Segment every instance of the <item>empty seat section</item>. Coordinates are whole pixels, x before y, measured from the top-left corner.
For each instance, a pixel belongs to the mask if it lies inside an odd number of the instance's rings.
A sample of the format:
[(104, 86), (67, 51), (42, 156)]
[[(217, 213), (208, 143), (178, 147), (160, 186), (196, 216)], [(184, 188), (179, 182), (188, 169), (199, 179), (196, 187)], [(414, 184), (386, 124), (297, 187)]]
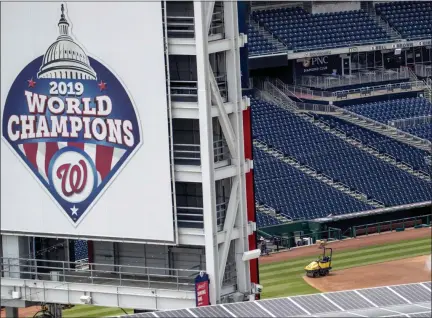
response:
[(257, 211), (256, 215), (257, 217), (257, 223), (258, 227), (262, 227), (276, 225), (281, 224), (283, 223), (274, 217), (265, 213), (264, 213)]
[(420, 170), (428, 174), (428, 166), (424, 159), (428, 154), (427, 152), (408, 145), (388, 137), (361, 127), (331, 116), (316, 116), (323, 120), (332, 127), (344, 131), (349, 136), (357, 138), (364, 144), (372, 147), (383, 153), (387, 154), (395, 158), (399, 161), (404, 162), (412, 166), (416, 170)]
[(390, 120), (404, 119), (408, 118), (432, 115), (432, 104), (427, 100), (423, 98), (407, 98), (403, 99), (399, 99), (375, 102), (371, 103), (359, 104), (347, 107), (346, 108), (356, 113), (387, 124)]
[(316, 49), (328, 47), (341, 47), (358, 44), (376, 43), (389, 41), (390, 37), (367, 13), (362, 10), (355, 10), (351, 11), (311, 14), (301, 8), (297, 7), (295, 8), (283, 8), (254, 11), (252, 14), (253, 19), (277, 37), (291, 49), (297, 50)]
[(251, 25), (249, 25), (248, 30), (248, 43), (249, 41), (248, 47), (249, 55), (259, 55), (272, 53), (277, 51), (277, 49), (275, 45), (271, 43), (263, 36)]
[(337, 215), (354, 212), (369, 210), (369, 206), (348, 196), (329, 186), (303, 173), (295, 168), (264, 152), (254, 147), (256, 199), (269, 205), (281, 212), (281, 214), (293, 219), (313, 219), (327, 216), (330, 214)]
[(382, 17), (382, 19), (395, 29), (406, 39), (417, 39), (421, 38), (430, 39), (432, 34), (432, 3), (429, 1), (399, 1), (397, 2), (392, 2), (378, 3), (375, 5), (376, 13)]
[(415, 124), (402, 128), (401, 129), (419, 137), (427, 140), (432, 141), (432, 126), (431, 128), (432, 123), (427, 123)]
[[(260, 100), (252, 99), (253, 133), (253, 139), (259, 139), (270, 145), (295, 158), (303, 164), (309, 166), (322, 173), (350, 187), (365, 194), (370, 198), (383, 202), (387, 206), (394, 206), (411, 203), (429, 201), (432, 195), (431, 183), (420, 179), (368, 153), (357, 148), (337, 137), (319, 128), (313, 124), (279, 107)], [(302, 190), (298, 190), (300, 195)]]

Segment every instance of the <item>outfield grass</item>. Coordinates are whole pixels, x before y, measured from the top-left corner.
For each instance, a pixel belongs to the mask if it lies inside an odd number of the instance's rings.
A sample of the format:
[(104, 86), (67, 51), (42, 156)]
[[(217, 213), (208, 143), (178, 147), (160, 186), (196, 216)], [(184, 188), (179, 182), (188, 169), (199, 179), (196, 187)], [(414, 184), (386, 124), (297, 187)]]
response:
[[(334, 270), (338, 270), (400, 259), (413, 257), (430, 254), (431, 248), (431, 238), (418, 239), (395, 243), (389, 243), (342, 251), (334, 251), (332, 266)], [(293, 258), (287, 261), (269, 264), (260, 265), (260, 279), (261, 283), (264, 287), (262, 298), (270, 298), (315, 293), (320, 292), (304, 281), (304, 267), (310, 262), (314, 260), (314, 257), (305, 257)], [(63, 316), (67, 318), (76, 317), (86, 317), (90, 318), (116, 316), (124, 314), (123, 310), (116, 308), (82, 305), (76, 305), (73, 308), (63, 311)], [(132, 314), (133, 310), (125, 309), (126, 313), (127, 312)], [(321, 251), (317, 249), (317, 258)]]
[[(418, 239), (395, 243), (389, 243), (350, 250), (346, 250), (339, 252), (334, 250), (332, 266), (334, 270), (338, 270), (383, 262), (400, 259), (426, 255), (431, 253), (431, 238)], [(303, 277), (305, 273), (304, 267), (315, 258), (311, 257), (300, 257), (276, 263), (268, 264), (264, 264), (260, 266), (260, 281), (264, 288), (261, 298), (269, 298), (307, 294), (320, 292), (304, 281)], [(320, 252), (317, 248), (317, 258)]]
[[(117, 308), (106, 307), (86, 305), (76, 305), (72, 308), (63, 311), (63, 317), (69, 318), (74, 317), (78, 318), (79, 317), (93, 318), (102, 317), (120, 316), (126, 314), (121, 309)], [(133, 313), (133, 310), (125, 309), (125, 311), (129, 314)]]

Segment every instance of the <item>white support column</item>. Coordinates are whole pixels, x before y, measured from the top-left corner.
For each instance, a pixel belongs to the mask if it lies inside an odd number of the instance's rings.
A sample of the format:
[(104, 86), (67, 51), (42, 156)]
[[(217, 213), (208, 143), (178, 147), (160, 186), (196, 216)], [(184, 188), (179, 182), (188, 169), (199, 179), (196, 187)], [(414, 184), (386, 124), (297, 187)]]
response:
[(239, 183), (238, 202), (238, 211), (234, 226), (239, 229), (239, 238), (235, 240), (235, 246), (237, 281), (237, 285), (240, 292), (246, 293), (251, 290), (249, 262), (243, 262), (242, 257), (244, 252), (249, 250), (247, 224), (247, 204), (245, 172), (244, 138), (243, 127), (243, 117), (242, 98), (240, 64), (240, 44), (238, 24), (237, 2), (224, 2), (224, 12), (225, 36), (230, 42), (230, 50), (226, 51), (226, 62), (228, 97), (228, 101), (233, 103), (234, 107), (234, 111), (231, 116), (231, 122), (236, 137), (237, 163), (237, 175)]
[(25, 264), (24, 261), (19, 262), (18, 258), (30, 258), (28, 242), (28, 237), (23, 237), (11, 235), (2, 235), (2, 255), (6, 264), (5, 267), (5, 277), (20, 278), (20, 271), (23, 269), (19, 266)]
[(220, 287), (218, 273), (218, 257), (217, 234), (216, 209), (214, 166), (213, 131), (212, 127), (211, 104), (211, 100), (209, 83), (208, 64), (209, 59), (207, 47), (208, 39), (208, 34), (205, 21), (205, 2), (194, 1), (195, 33), (198, 90), (198, 97), (199, 117), (201, 160), (202, 182), (203, 201), (206, 263), (206, 271), (210, 279), (210, 300), (211, 304), (216, 304), (220, 299)]

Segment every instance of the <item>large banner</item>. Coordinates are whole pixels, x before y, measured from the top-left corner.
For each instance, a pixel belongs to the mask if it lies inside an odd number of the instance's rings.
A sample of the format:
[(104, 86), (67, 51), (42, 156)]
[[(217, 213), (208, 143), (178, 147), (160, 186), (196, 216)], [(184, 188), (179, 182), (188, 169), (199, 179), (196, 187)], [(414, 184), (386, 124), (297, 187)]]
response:
[(114, 3), (106, 2), (74, 2), (66, 3), (50, 2), (1, 3), (1, 187), (1, 233), (21, 233), (77, 237), (166, 242), (174, 242), (169, 136), (161, 2)]

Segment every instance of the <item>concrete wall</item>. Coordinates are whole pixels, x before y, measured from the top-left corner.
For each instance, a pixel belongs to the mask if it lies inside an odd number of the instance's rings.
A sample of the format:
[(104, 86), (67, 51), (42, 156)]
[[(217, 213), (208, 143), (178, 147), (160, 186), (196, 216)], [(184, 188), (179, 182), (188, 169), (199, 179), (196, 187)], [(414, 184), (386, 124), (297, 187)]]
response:
[(360, 1), (332, 1), (328, 2), (314, 2), (312, 6), (312, 14), (330, 12), (336, 12), (354, 10), (359, 10), (360, 8)]

